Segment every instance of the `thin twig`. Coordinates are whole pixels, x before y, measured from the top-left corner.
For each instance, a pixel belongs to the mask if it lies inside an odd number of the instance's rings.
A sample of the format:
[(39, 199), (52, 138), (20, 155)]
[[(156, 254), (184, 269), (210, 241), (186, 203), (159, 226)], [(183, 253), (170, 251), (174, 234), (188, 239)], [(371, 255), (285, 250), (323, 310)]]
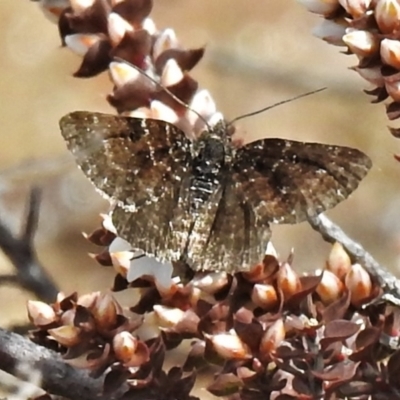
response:
[(22, 239), (31, 244), (31, 248), (33, 245), (33, 241), (38, 225), (40, 205), (41, 201), (42, 193), (38, 188), (32, 188), (30, 195), (28, 211), (27, 212), (25, 226), (24, 226)]
[(20, 284), (20, 283), (17, 276), (15, 275), (8, 274), (6, 275), (0, 275), (0, 286), (19, 286)]
[(326, 241), (330, 243), (339, 242), (346, 250), (353, 259), (355, 261), (363, 265), (366, 270), (373, 276), (382, 288), (384, 293), (382, 300), (389, 301), (395, 305), (400, 307), (400, 281), (383, 266), (378, 263), (362, 246), (350, 238), (340, 227), (335, 224), (323, 214), (316, 216), (309, 216), (309, 222), (313, 229), (319, 232)]
[[(32, 189), (30, 196), (24, 229), (20, 237), (14, 237), (7, 226), (0, 221), (0, 248), (15, 266), (17, 272), (16, 277), (20, 285), (33, 293), (40, 299), (47, 302), (55, 301), (58, 292), (58, 288), (39, 262), (34, 247), (34, 237), (37, 227), (39, 211), (40, 193), (39, 189)], [(3, 280), (9, 280), (9, 278), (3, 278)]]
[(118, 399), (128, 388), (126, 384), (120, 386), (115, 393), (104, 395), (103, 391), (104, 375), (99, 378), (91, 378), (86, 370), (79, 370), (65, 363), (60, 355), (48, 349), (38, 345), (19, 335), (0, 328), (0, 369), (13, 375), (18, 376), (19, 365), (27, 365), (33, 369), (41, 372), (41, 387), (51, 394), (59, 395), (69, 399), (94, 400)]

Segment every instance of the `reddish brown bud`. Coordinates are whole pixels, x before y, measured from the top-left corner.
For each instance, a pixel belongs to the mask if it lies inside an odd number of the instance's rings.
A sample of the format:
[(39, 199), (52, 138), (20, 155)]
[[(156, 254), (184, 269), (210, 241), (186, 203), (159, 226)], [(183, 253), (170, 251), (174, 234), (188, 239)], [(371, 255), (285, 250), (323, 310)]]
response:
[(279, 302), (277, 293), (274, 286), (267, 284), (255, 284), (252, 291), (251, 298), (254, 304), (260, 307), (269, 309), (275, 307)]
[(148, 348), (144, 342), (140, 341), (133, 336), (128, 332), (124, 331), (119, 333), (114, 337), (113, 342), (113, 346), (116, 357), (123, 363), (125, 367), (136, 367), (141, 365), (149, 360), (150, 353)]
[(397, 1), (391, 0), (381, 0), (377, 2), (375, 7), (374, 14), (376, 22), (381, 31), (388, 34), (398, 30), (399, 26), (400, 14), (400, 5)]
[(128, 362), (132, 357), (136, 351), (137, 345), (138, 340), (129, 332), (124, 331), (117, 334), (113, 339), (113, 343), (112, 343), (115, 354), (117, 359), (123, 363)]
[(321, 281), (317, 287), (316, 291), (324, 304), (329, 304), (336, 300), (341, 296), (343, 292), (344, 286), (341, 280), (333, 273), (331, 271), (325, 270), (322, 277)]
[(349, 256), (340, 243), (336, 242), (332, 247), (327, 261), (327, 269), (336, 275), (339, 279), (343, 279), (346, 274), (347, 274), (351, 267), (351, 261)]
[(276, 350), (276, 349), (281, 343), (285, 338), (285, 331), (284, 324), (282, 320), (283, 319), (279, 319), (273, 323), (267, 330), (264, 334), (261, 340), (260, 347), (260, 353), (264, 358)]
[(284, 296), (285, 300), (287, 300), (300, 290), (301, 290), (301, 283), (298, 275), (289, 264), (285, 262), (280, 268), (277, 275), (277, 283), (278, 287), (282, 292)]
[(372, 289), (372, 284), (371, 279), (367, 271), (359, 264), (354, 264), (348, 273), (345, 278), (345, 284), (350, 292), (351, 296), (351, 302), (354, 306), (358, 306), (371, 295)]
[(112, 329), (116, 326), (118, 312), (121, 308), (111, 294), (107, 293), (100, 295), (97, 299), (95, 304), (91, 311), (95, 319), (97, 327), (101, 329), (106, 330)]

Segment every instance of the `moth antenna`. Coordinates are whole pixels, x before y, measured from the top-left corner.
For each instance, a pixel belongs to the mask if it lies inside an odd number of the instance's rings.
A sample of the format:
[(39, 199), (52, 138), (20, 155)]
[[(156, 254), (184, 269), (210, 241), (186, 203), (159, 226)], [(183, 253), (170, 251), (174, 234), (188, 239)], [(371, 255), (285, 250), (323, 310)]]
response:
[(285, 104), (299, 99), (322, 91), (328, 88), (324, 87), (316, 90), (310, 91), (294, 97), (279, 102), (261, 109), (253, 112), (247, 113), (238, 117), (235, 118), (227, 124), (227, 127), (231, 126), (231, 125), (239, 120), (252, 116), (256, 115), (276, 107)]
[(137, 71), (143, 75), (153, 83), (164, 91), (174, 100), (188, 110), (196, 114), (205, 124), (210, 131), (212, 129), (211, 128), (207, 120), (198, 112), (194, 109), (192, 108), (173, 93), (170, 90), (155, 79), (149, 75), (144, 71), (135, 65), (119, 57), (114, 57), (115, 61), (124, 63), (132, 67), (137, 70)]

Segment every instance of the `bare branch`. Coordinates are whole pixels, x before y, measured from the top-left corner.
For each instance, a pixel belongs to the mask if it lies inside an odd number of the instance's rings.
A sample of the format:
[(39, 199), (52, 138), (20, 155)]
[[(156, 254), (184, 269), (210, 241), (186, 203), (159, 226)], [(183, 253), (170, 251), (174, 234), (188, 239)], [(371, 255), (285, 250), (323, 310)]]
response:
[(353, 259), (355, 261), (363, 265), (368, 272), (374, 277), (381, 286), (384, 292), (382, 299), (388, 301), (400, 307), (400, 281), (383, 266), (378, 263), (362, 246), (350, 238), (340, 227), (335, 224), (323, 214), (316, 216), (309, 216), (309, 222), (313, 229), (319, 232), (326, 241), (330, 243), (339, 242), (346, 250)]
[(95, 379), (90, 377), (87, 371), (76, 369), (65, 363), (59, 354), (40, 346), (17, 334), (0, 329), (0, 369), (13, 375), (18, 376), (18, 365), (27, 364), (32, 368), (40, 371), (42, 378), (42, 388), (51, 394), (59, 395), (69, 399), (92, 400), (105, 400), (118, 399), (128, 388), (126, 384), (119, 387), (118, 391), (112, 394), (108, 393), (106, 396), (102, 394), (103, 389), (104, 375)]
[(26, 214), (26, 220), (24, 229), (22, 233), (22, 239), (29, 243), (32, 245), (35, 233), (38, 225), (40, 204), (42, 192), (36, 186), (31, 190), (28, 208)]
[(7, 286), (5, 285), (12, 286), (19, 286), (20, 284), (20, 283), (17, 276), (15, 275), (8, 274), (6, 275), (0, 275), (0, 286)]
[[(58, 288), (39, 262), (34, 249), (33, 239), (37, 226), (39, 210), (40, 194), (39, 189), (32, 189), (28, 205), (27, 217), (22, 235), (18, 238), (13, 236), (8, 227), (0, 221), (0, 248), (14, 265), (17, 271), (16, 277), (20, 285), (24, 288), (34, 293), (40, 299), (47, 302), (54, 301), (58, 292)], [(3, 280), (9, 280), (9, 278), (4, 278)]]

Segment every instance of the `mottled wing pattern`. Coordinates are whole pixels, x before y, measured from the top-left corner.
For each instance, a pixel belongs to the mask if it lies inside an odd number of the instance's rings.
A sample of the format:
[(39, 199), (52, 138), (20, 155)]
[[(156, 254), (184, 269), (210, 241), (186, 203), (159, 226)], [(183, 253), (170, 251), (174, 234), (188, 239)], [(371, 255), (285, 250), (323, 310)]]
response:
[(118, 206), (115, 207), (112, 214), (112, 220), (119, 236), (128, 241), (133, 248), (142, 250), (146, 255), (153, 256), (161, 262), (168, 262), (180, 260), (181, 254), (177, 249), (174, 242), (172, 231), (168, 222), (174, 206), (176, 206), (175, 198), (173, 196), (173, 191), (166, 191), (164, 195), (156, 202), (151, 202), (133, 212), (127, 210)]
[(253, 205), (243, 199), (243, 195), (237, 191), (229, 176), (225, 176), (221, 188), (222, 192), (219, 197), (218, 202), (209, 202), (215, 207), (210, 207), (209, 217), (203, 225), (206, 241), (200, 246), (193, 245), (190, 264), (194, 270), (203, 270), (224, 271), (231, 273), (248, 270), (262, 260), (271, 233), (267, 225), (259, 226), (257, 222)]
[(89, 112), (74, 112), (62, 118), (60, 122), (62, 134), (66, 141), (79, 166), (100, 192), (117, 203), (113, 216), (113, 221), (120, 236), (127, 240), (134, 247), (141, 248), (149, 254), (153, 254), (161, 259), (168, 258), (163, 254), (171, 244), (169, 240), (171, 236), (169, 221), (177, 201), (182, 182), (190, 172), (191, 152), (191, 143), (179, 129), (164, 121), (123, 117)]
[(205, 270), (218, 269), (220, 255), (216, 252), (207, 250), (210, 232), (213, 226), (223, 194), (223, 186), (217, 185), (212, 193), (203, 206), (194, 211), (191, 206), (192, 202), (193, 190), (188, 190), (185, 184), (182, 188), (178, 206), (171, 221), (171, 225), (173, 229), (174, 240), (182, 250), (183, 258), (186, 263), (194, 270)]
[(235, 190), (244, 194), (246, 201), (255, 209), (257, 225), (261, 226), (270, 223), (296, 223), (306, 220), (308, 215), (316, 215), (328, 209), (333, 207), (346, 198), (353, 192), (371, 167), (371, 161), (367, 156), (358, 150), (346, 147), (334, 146), (315, 143), (306, 143), (281, 139), (265, 139), (248, 144), (238, 150), (232, 166), (232, 178), (235, 183)]
[(121, 207), (133, 210), (148, 202), (155, 201), (165, 191), (165, 185), (171, 183), (179, 185), (180, 180), (187, 170), (191, 160), (191, 143), (179, 129), (168, 123), (163, 121), (116, 116), (99, 113), (85, 112), (73, 112), (62, 118), (60, 122), (61, 131), (69, 149), (74, 156), (78, 165), (99, 191), (112, 200), (116, 200)]

